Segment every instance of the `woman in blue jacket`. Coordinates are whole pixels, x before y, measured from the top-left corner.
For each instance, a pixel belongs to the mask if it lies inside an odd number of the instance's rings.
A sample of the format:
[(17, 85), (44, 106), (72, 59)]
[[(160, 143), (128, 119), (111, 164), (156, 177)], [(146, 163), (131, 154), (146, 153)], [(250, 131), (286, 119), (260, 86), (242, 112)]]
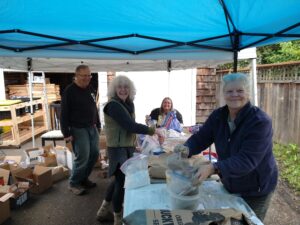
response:
[(253, 210), (259, 218), (263, 221), (269, 205), (272, 195), (277, 183), (278, 171), (272, 150), (272, 139), (273, 133), (271, 120), (268, 115), (259, 108), (252, 105), (249, 100), (249, 81), (247, 75), (239, 73), (234, 73), (223, 76), (223, 92), (226, 105), (213, 111), (207, 120), (198, 132), (190, 137), (185, 144), (189, 149), (189, 156), (197, 154), (204, 150), (214, 143), (218, 156), (218, 162), (210, 164), (200, 168), (197, 175), (200, 182), (204, 180), (211, 175), (217, 173), (220, 177), (223, 184), (229, 193), (239, 194), (244, 199)]

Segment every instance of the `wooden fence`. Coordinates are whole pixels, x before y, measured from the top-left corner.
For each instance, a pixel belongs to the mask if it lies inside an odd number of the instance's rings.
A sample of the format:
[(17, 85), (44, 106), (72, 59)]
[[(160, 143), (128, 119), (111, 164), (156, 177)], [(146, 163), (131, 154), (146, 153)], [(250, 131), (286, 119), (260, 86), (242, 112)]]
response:
[[(270, 64), (257, 66), (258, 96), (258, 105), (272, 118), (274, 134), (274, 140), (284, 143), (295, 143), (300, 145), (300, 62), (291, 62), (293, 63)], [(217, 71), (218, 78), (219, 77), (231, 71)], [(243, 69), (239, 71), (248, 73), (250, 69)]]

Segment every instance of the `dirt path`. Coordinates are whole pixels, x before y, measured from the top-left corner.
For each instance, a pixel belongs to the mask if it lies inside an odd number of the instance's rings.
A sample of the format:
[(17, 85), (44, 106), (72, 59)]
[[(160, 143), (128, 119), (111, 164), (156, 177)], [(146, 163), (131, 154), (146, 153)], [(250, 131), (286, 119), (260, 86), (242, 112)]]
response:
[(267, 225), (300, 225), (300, 196), (296, 196), (291, 189), (287, 186), (285, 182), (281, 180), (279, 180), (279, 182), (275, 192), (272, 199), (271, 204), (265, 219), (264, 224)]

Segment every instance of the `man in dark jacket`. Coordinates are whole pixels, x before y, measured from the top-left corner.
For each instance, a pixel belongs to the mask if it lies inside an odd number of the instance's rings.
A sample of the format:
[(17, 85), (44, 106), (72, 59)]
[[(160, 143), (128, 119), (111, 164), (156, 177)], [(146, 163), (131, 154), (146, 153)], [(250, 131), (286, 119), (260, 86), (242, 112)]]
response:
[(273, 135), (271, 119), (260, 109), (252, 105), (249, 100), (249, 84), (248, 77), (244, 74), (230, 74), (223, 77), (223, 92), (226, 105), (214, 111), (197, 133), (191, 136), (184, 145), (188, 147), (190, 156), (197, 154), (204, 150), (214, 143), (218, 156), (218, 162), (201, 167), (198, 171), (197, 176), (200, 182), (215, 173), (218, 173), (225, 188), (231, 193), (239, 194), (248, 204), (253, 210), (259, 218), (263, 221), (272, 195), (277, 183), (278, 171), (272, 150), (272, 137)]
[(72, 143), (75, 156), (72, 173), (69, 182), (69, 190), (73, 192), (74, 194), (79, 195), (83, 194), (87, 188), (91, 188), (97, 185), (88, 179), (88, 178), (99, 156), (99, 134), (101, 126), (96, 105), (95, 94), (90, 86), (91, 74), (89, 67), (85, 65), (81, 65), (76, 68), (74, 82), (67, 87), (63, 95), (61, 109), (61, 129), (66, 141), (71, 141)]

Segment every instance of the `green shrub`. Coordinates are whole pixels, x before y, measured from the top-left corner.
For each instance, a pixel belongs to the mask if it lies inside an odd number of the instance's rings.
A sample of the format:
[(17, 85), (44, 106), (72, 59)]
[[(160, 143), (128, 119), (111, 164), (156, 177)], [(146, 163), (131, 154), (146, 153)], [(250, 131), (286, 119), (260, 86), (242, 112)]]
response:
[(288, 144), (274, 143), (274, 147), (273, 150), (276, 158), (279, 163), (280, 167), (280, 176), (284, 179), (288, 181), (289, 185), (295, 189), (298, 194), (300, 193), (300, 149), (298, 145), (294, 144)]

